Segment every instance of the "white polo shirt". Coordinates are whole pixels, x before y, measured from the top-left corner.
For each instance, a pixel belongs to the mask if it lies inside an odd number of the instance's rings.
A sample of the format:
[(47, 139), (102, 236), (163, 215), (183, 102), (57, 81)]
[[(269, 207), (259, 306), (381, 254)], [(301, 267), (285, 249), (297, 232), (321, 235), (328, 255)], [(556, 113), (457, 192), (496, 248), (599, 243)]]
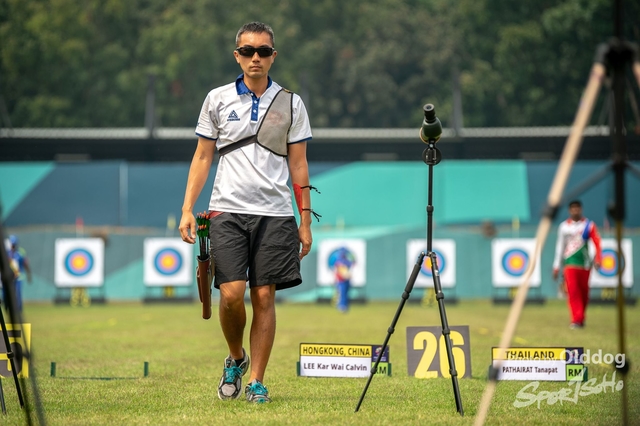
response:
[[(230, 152), (220, 157), (208, 210), (269, 216), (293, 216), (291, 195), (287, 182), (289, 178), (287, 159), (253, 143)], [(216, 141), (217, 150), (240, 140), (256, 134), (270, 104), (282, 87), (269, 78), (268, 87), (263, 95), (259, 98), (245, 86), (242, 73), (234, 82), (210, 91), (203, 103), (195, 135)], [(298, 95), (293, 94), (292, 103), (292, 123), (289, 133), (288, 143), (296, 143), (311, 140), (312, 136), (309, 120), (304, 104)]]

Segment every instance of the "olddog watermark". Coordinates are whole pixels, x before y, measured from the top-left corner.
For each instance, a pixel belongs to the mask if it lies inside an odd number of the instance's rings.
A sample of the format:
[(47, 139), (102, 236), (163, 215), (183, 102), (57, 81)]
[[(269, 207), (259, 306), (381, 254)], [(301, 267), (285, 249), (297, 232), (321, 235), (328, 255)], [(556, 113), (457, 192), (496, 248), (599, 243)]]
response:
[(602, 353), (602, 349), (598, 349), (598, 351), (591, 354), (590, 348), (582, 353), (576, 349), (565, 349), (566, 364), (600, 364), (602, 363), (610, 365), (614, 365), (618, 369), (624, 368), (626, 364), (626, 358), (624, 353), (620, 354)]

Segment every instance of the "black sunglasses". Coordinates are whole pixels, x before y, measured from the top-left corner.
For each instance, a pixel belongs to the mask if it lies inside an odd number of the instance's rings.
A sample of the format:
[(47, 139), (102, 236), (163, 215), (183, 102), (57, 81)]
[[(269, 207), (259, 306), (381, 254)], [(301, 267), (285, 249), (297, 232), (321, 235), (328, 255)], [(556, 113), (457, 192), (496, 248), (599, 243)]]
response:
[(268, 57), (273, 55), (274, 49), (273, 47), (257, 47), (257, 48), (250, 46), (242, 46), (244, 47), (239, 47), (235, 49), (241, 56), (248, 57), (253, 57), (256, 51), (260, 57)]

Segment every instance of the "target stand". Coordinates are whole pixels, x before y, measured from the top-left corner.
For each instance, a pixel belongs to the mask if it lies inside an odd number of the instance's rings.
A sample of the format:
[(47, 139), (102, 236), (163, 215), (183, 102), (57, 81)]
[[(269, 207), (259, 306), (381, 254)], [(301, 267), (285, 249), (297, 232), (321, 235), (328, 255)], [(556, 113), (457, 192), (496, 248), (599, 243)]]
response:
[[(492, 303), (495, 305), (511, 305), (519, 287), (501, 288), (493, 287)], [(534, 305), (542, 305), (546, 303), (546, 298), (542, 294), (541, 287), (534, 287), (529, 292), (525, 301), (525, 304)]]
[[(615, 305), (617, 302), (617, 288), (591, 288), (590, 291), (590, 295), (589, 304), (596, 305)], [(631, 289), (624, 289), (624, 300), (626, 305), (631, 306), (635, 306), (637, 303), (637, 297), (634, 296)]]
[(107, 303), (104, 287), (97, 287), (97, 292), (90, 292), (89, 289), (94, 287), (80, 287), (66, 288), (58, 287), (56, 289), (56, 293), (53, 300), (54, 305), (68, 305), (76, 307), (87, 307), (91, 305), (103, 305)]
[[(144, 304), (178, 304), (185, 303), (189, 304), (197, 302), (195, 296), (193, 295), (194, 287), (192, 286), (185, 287), (181, 286), (147, 286), (145, 289), (145, 295), (142, 300)], [(185, 294), (177, 294), (179, 293), (187, 293)]]

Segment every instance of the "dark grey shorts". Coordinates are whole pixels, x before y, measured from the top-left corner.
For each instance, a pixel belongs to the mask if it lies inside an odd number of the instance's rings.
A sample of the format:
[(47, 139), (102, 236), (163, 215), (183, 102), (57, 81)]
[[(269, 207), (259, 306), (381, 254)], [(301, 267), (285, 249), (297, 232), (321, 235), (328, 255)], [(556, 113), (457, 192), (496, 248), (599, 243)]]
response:
[(277, 291), (296, 286), (301, 283), (299, 252), (300, 248), (298, 228), (294, 217), (274, 217), (232, 213), (223, 213), (211, 218), (210, 231), (211, 251), (215, 264), (215, 277), (214, 286), (219, 289), (220, 285), (232, 281), (247, 280), (250, 287), (275, 284)]

